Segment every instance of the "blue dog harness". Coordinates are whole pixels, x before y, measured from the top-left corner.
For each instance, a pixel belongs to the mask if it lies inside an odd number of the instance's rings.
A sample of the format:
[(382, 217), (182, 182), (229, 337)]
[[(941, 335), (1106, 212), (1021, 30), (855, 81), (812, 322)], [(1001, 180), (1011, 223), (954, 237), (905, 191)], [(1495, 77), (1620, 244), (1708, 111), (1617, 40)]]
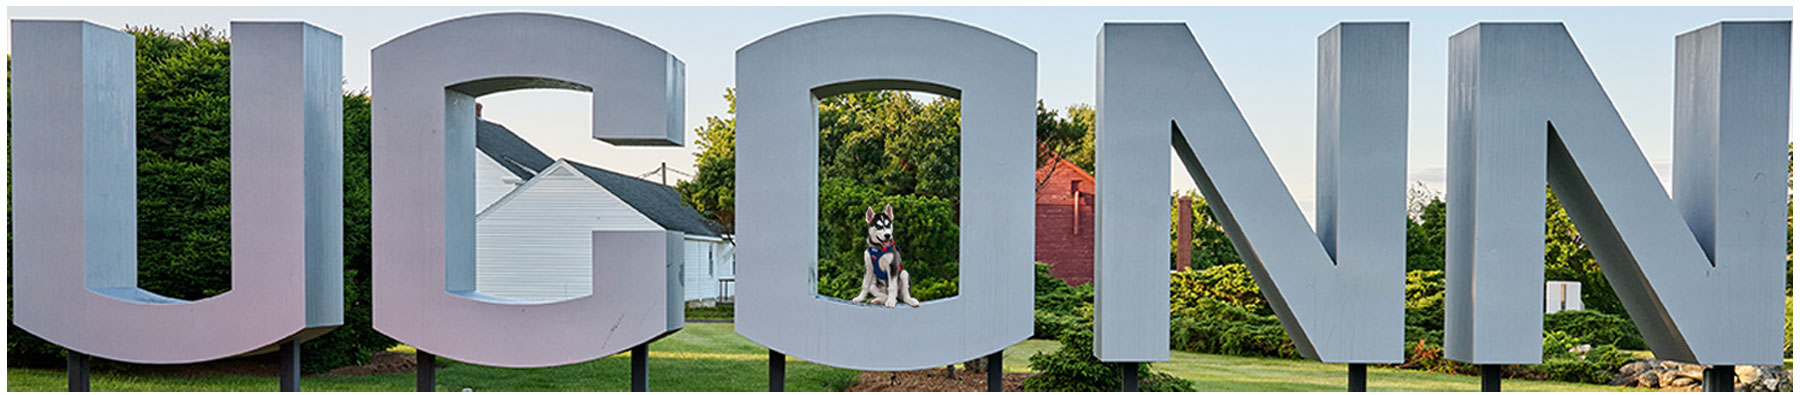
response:
[[(883, 270), (879, 262), (881, 258), (888, 253), (893, 252), (894, 248), (891, 244), (884, 246), (869, 246), (867, 252), (870, 257), (870, 262), (874, 269), (874, 272), (878, 280), (886, 282), (889, 278), (889, 274)], [(899, 262), (896, 262), (896, 273), (904, 269)]]

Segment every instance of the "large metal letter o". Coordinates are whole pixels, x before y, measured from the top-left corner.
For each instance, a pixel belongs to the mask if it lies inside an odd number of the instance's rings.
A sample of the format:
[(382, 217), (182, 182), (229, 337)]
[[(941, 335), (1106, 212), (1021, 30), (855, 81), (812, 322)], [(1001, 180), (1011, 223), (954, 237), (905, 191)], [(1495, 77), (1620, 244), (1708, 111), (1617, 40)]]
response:
[(474, 97), (527, 87), (592, 91), (594, 137), (618, 145), (681, 145), (683, 63), (661, 48), (628, 33), (587, 20), (546, 14), (504, 13), (471, 16), (435, 23), (400, 36), (373, 49), (373, 237), (374, 325), (377, 330), (420, 349), (458, 360), (503, 367), (533, 367), (569, 364), (612, 355), (682, 328), (679, 270), (682, 234), (662, 231), (594, 232), (593, 293), (582, 297), (547, 303), (520, 302), (475, 292)]
[(135, 38), (130, 34), (80, 21), (20, 21), (13, 21), (14, 76), (12, 153), (14, 161), (14, 323), (39, 337), (75, 351), (118, 361), (165, 364), (198, 362), (271, 349), (280, 342), (316, 337), (342, 324), (342, 158), (341, 37), (305, 23), (231, 22), (231, 291), (202, 300), (188, 301), (161, 296), (137, 287), (137, 240)]
[[(852, 369), (886, 371), (918, 369), (966, 361), (1001, 350), (1031, 336), (1033, 328), (1034, 171), (1036, 52), (1014, 41), (973, 26), (936, 18), (893, 15), (863, 15), (827, 19), (785, 29), (746, 45), (738, 51), (738, 166), (739, 284), (736, 331), (767, 347), (808, 361)], [(868, 89), (912, 89), (961, 98), (960, 295), (896, 309), (855, 305), (816, 296), (815, 273), (818, 254), (818, 147), (817, 98)]]

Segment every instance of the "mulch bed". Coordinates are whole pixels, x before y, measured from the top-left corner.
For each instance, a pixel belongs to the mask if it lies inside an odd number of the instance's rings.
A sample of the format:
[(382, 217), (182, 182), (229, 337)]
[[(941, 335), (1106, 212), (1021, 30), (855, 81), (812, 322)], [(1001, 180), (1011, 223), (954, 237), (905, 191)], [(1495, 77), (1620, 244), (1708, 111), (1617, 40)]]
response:
[(417, 369), (417, 360), (414, 354), (386, 351), (380, 351), (373, 354), (368, 362), (362, 365), (357, 365), (341, 367), (320, 375), (328, 377), (337, 376), (363, 376), (402, 373), (415, 373)]
[[(954, 378), (948, 375), (943, 368), (896, 372), (865, 372), (858, 375), (855, 383), (843, 391), (850, 392), (983, 392), (987, 390), (986, 373), (958, 369)], [(1023, 380), (1033, 373), (1004, 373), (1002, 381), (1003, 392), (1021, 392)]]

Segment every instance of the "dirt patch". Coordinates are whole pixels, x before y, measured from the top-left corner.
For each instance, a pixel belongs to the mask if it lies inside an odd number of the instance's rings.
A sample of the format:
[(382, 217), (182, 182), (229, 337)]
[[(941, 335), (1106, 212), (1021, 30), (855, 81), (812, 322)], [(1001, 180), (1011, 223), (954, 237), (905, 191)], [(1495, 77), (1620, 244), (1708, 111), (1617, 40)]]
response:
[(242, 376), (275, 377), (279, 371), (280, 363), (275, 352), (253, 356), (225, 359), (189, 364), (160, 365), (146, 364), (131, 364), (109, 361), (102, 363), (95, 363), (94, 370), (115, 371), (184, 377), (213, 376)]
[[(953, 377), (941, 368), (935, 369), (895, 372), (865, 372), (858, 375), (855, 383), (844, 390), (848, 392), (983, 392), (987, 390), (987, 375), (983, 372), (975, 372), (959, 369)], [(1002, 390), (1008, 392), (1022, 392), (1022, 381), (1034, 373), (1003, 373)]]

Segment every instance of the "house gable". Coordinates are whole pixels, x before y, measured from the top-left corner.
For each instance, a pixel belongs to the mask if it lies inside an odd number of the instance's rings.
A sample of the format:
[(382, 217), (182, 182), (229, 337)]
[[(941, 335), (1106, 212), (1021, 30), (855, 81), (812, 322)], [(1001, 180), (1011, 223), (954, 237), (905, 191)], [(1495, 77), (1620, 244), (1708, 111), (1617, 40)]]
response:
[(1059, 157), (1052, 157), (1037, 172), (1037, 184), (1035, 216), (1035, 259), (1049, 265), (1053, 275), (1072, 285), (1077, 285), (1091, 282), (1093, 277), (1094, 247), (1094, 178), (1072, 163)]
[(476, 287), (478, 291), (499, 297), (536, 301), (557, 300), (589, 294), (592, 288), (592, 231), (597, 230), (660, 230), (664, 229), (594, 182), (562, 162), (558, 162), (503, 197), (477, 216), (476, 243)]
[(475, 167), (475, 208), (477, 213), (484, 211), (488, 207), (522, 184), (525, 179), (517, 176), (509, 170), (502, 166), (484, 152), (477, 152)]

